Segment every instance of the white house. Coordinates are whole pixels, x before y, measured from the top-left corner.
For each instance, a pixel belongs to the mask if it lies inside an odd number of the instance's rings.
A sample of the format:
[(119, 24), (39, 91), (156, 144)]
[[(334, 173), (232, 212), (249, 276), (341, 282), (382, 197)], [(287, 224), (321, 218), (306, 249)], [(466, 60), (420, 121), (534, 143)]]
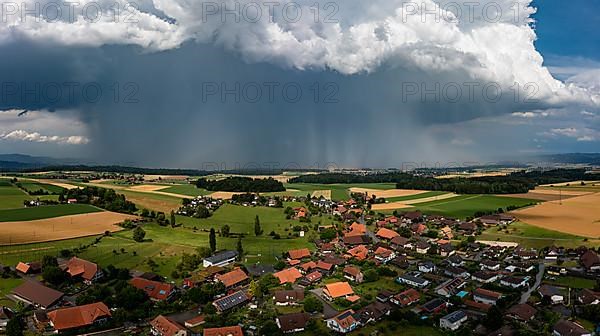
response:
[(461, 310), (457, 310), (445, 316), (440, 319), (440, 328), (444, 329), (455, 330), (459, 329), (464, 322), (467, 321), (467, 316), (465, 312)]

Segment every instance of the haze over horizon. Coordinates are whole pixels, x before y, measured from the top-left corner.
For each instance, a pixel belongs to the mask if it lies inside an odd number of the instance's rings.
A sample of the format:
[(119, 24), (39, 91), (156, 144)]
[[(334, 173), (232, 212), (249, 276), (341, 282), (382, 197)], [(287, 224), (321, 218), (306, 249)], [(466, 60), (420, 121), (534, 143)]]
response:
[[(0, 96), (0, 153), (22, 153), (39, 156), (82, 158), (105, 163), (126, 163), (137, 166), (194, 168), (213, 162), (229, 165), (274, 162), (311, 166), (332, 163), (345, 167), (394, 167), (406, 162), (490, 162), (535, 154), (598, 152), (600, 139), (600, 38), (595, 31), (600, 24), (600, 5), (596, 2), (577, 0), (565, 5), (557, 1), (502, 0), (473, 7), (475, 15), (470, 18), (468, 1), (429, 0), (417, 3), (406, 1), (318, 1), (318, 12), (306, 1), (293, 2), (302, 15), (297, 18), (278, 7), (255, 20), (247, 12), (238, 20), (220, 12), (219, 3), (189, 3), (185, 1), (145, 0), (134, 10), (123, 1), (115, 2), (124, 9), (117, 20), (109, 3), (81, 2), (99, 6), (103, 14), (96, 20), (86, 20), (78, 6), (73, 17), (40, 11), (40, 21), (30, 12), (22, 20), (21, 9), (3, 1), (3, 18), (0, 24), (1, 79)], [(242, 5), (265, 5), (265, 1), (240, 1)], [(32, 9), (41, 2), (25, 1)]]

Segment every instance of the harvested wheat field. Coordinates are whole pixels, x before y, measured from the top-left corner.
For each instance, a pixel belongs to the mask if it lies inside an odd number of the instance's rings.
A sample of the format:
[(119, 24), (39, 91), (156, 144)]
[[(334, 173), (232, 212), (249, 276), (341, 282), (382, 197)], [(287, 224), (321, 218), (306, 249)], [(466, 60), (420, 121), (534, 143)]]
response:
[(551, 189), (537, 188), (526, 193), (516, 194), (500, 194), (495, 196), (532, 199), (544, 201), (554, 201), (562, 199), (564, 200), (570, 198), (586, 195), (592, 194), (592, 192), (586, 191), (569, 190), (565, 190), (561, 191), (557, 189)]
[(0, 231), (3, 233), (0, 236), (0, 245), (5, 245), (29, 243), (50, 241), (81, 237), (93, 235), (102, 234), (106, 231), (114, 232), (123, 229), (116, 225), (127, 219), (133, 219), (138, 218), (135, 216), (106, 211), (102, 212), (75, 215), (56, 217), (52, 218), (28, 221), (4, 222), (0, 222)]
[(312, 192), (311, 196), (314, 197), (319, 198), (322, 196), (326, 199), (331, 199), (331, 190), (316, 190)]
[(55, 180), (49, 179), (35, 179), (34, 181), (53, 185), (67, 189), (73, 189), (80, 188), (80, 187), (75, 185), (63, 182), (59, 182)]
[(372, 205), (372, 210), (386, 210), (401, 209), (411, 207), (411, 205), (416, 204), (435, 201), (447, 199), (459, 196), (458, 194), (452, 193), (448, 193), (442, 195), (413, 199), (401, 201), (387, 203), (375, 204)]
[(520, 220), (528, 224), (548, 229), (586, 237), (600, 237), (600, 193), (586, 195), (569, 198), (561, 202), (555, 201), (546, 202), (532, 207), (510, 212)]
[(209, 196), (216, 199), (231, 199), (233, 195), (238, 194), (242, 194), (239, 192), (232, 192), (216, 191), (218, 192), (214, 192), (208, 195)]
[(399, 197), (415, 195), (425, 193), (429, 191), (422, 190), (400, 189), (393, 189), (383, 190), (353, 187), (349, 190), (354, 193), (367, 193), (369, 197), (374, 195), (378, 198), (384, 198)]
[(157, 191), (163, 189), (169, 188), (169, 186), (161, 185), (137, 185), (129, 188), (127, 189), (134, 191), (146, 192), (153, 191)]

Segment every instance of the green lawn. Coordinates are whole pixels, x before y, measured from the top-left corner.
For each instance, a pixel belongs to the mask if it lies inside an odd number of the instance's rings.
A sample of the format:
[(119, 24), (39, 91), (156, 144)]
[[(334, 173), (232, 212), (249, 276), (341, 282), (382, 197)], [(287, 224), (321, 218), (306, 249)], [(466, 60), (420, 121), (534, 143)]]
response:
[(405, 201), (409, 200), (425, 198), (448, 194), (448, 192), (440, 191), (431, 191), (423, 193), (414, 195), (403, 196), (399, 197), (392, 197), (384, 199), (388, 202), (392, 202)]
[(578, 289), (593, 289), (596, 284), (595, 280), (576, 277), (568, 276), (560, 276), (555, 278), (557, 280), (545, 280), (544, 282), (557, 285)]
[(29, 208), (11, 209), (0, 210), (0, 222), (24, 221), (48, 218), (86, 213), (101, 212), (103, 210), (88, 204), (62, 204), (60, 205), (53, 205), (33, 207)]
[(6, 279), (0, 279), (0, 305), (7, 306), (13, 309), (14, 305), (14, 302), (5, 298), (6, 295), (10, 294), (13, 289), (22, 284), (24, 280), (20, 278), (10, 278)]
[(504, 229), (497, 227), (491, 227), (484, 231), (477, 239), (495, 241), (497, 240), (515, 242), (526, 247), (536, 248), (540, 248), (553, 245), (567, 247), (577, 247), (582, 245), (595, 246), (600, 245), (600, 240), (589, 239), (586, 241), (581, 237), (560, 232), (537, 227), (521, 222), (514, 222)]
[(453, 198), (442, 200), (416, 204), (414, 208), (429, 214), (435, 214), (449, 216), (463, 219), (469, 216), (473, 216), (477, 211), (494, 211), (500, 208), (505, 208), (508, 206), (524, 206), (528, 204), (538, 202), (538, 201), (527, 199), (488, 195), (462, 195)]
[(51, 194), (58, 194), (62, 193), (65, 189), (61, 187), (55, 185), (37, 182), (23, 181), (19, 181), (18, 184), (28, 192), (32, 192), (40, 190), (44, 191)]
[(197, 188), (195, 185), (191, 184), (179, 184), (171, 186), (171, 187), (159, 190), (160, 192), (164, 192), (180, 194), (185, 195), (192, 197), (210, 194), (211, 192), (204, 189)]
[(10, 209), (23, 208), (23, 201), (34, 199), (22, 190), (11, 184), (5, 179), (0, 179), (0, 210), (5, 209)]

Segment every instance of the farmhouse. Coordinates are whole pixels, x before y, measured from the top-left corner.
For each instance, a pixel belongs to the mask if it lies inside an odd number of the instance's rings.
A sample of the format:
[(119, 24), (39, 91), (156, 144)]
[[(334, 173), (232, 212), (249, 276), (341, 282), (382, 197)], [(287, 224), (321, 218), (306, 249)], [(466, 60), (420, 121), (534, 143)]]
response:
[(366, 259), (369, 251), (368, 248), (363, 245), (359, 245), (347, 251), (349, 258), (354, 258), (360, 261)]
[(293, 268), (288, 268), (273, 274), (275, 277), (279, 279), (281, 285), (282, 284), (289, 283), (293, 283), (295, 282), (302, 277), (302, 275), (298, 269), (291, 267)]
[(86, 283), (90, 284), (100, 279), (103, 275), (102, 269), (96, 264), (86, 260), (75, 257), (72, 257), (62, 268), (73, 278), (81, 278)]
[(108, 307), (102, 302), (95, 303), (79, 306), (59, 309), (49, 312), (47, 315), (54, 330), (58, 333), (79, 328), (87, 327), (96, 324), (102, 323), (111, 317), (111, 313)]
[(26, 304), (30, 304), (40, 308), (45, 309), (52, 307), (54, 305), (63, 297), (64, 293), (55, 290), (47, 287), (35, 281), (25, 281), (24, 283), (12, 290), (12, 293), (16, 299), (20, 300)]
[(587, 270), (592, 271), (596, 271), (600, 270), (600, 257), (597, 253), (592, 250), (587, 250), (580, 258), (582, 264)]
[(226, 289), (237, 287), (245, 284), (249, 282), (249, 278), (245, 272), (240, 268), (236, 268), (231, 271), (227, 273), (218, 275), (216, 276), (216, 280), (220, 282), (224, 285)]
[(227, 251), (222, 251), (210, 257), (203, 259), (203, 266), (206, 268), (212, 266), (220, 266), (222, 267), (230, 264), (234, 262), (238, 256), (238, 252), (234, 251), (226, 250)]
[(150, 323), (151, 329), (151, 333), (156, 336), (187, 336), (188, 334), (187, 330), (182, 326), (178, 323), (162, 315), (160, 315), (153, 319)]
[(305, 258), (309, 258), (311, 254), (310, 255), (310, 250), (307, 248), (302, 248), (304, 249), (300, 249), (292, 250), (288, 251), (288, 256), (289, 254), (290, 259), (296, 260), (300, 260)]
[(304, 300), (304, 290), (280, 290), (275, 292), (273, 297), (275, 304), (280, 306), (295, 305), (299, 304), (300, 302)]
[(392, 230), (386, 228), (382, 228), (377, 231), (376, 236), (383, 239), (390, 240), (391, 240), (396, 237), (401, 236), (398, 233)]
[(240, 326), (227, 326), (229, 327), (209, 328), (205, 328), (203, 331), (203, 336), (244, 336), (243, 332)]
[(362, 283), (363, 279), (363, 275), (361, 271), (358, 267), (354, 266), (346, 266), (343, 270), (344, 278), (357, 283)]

